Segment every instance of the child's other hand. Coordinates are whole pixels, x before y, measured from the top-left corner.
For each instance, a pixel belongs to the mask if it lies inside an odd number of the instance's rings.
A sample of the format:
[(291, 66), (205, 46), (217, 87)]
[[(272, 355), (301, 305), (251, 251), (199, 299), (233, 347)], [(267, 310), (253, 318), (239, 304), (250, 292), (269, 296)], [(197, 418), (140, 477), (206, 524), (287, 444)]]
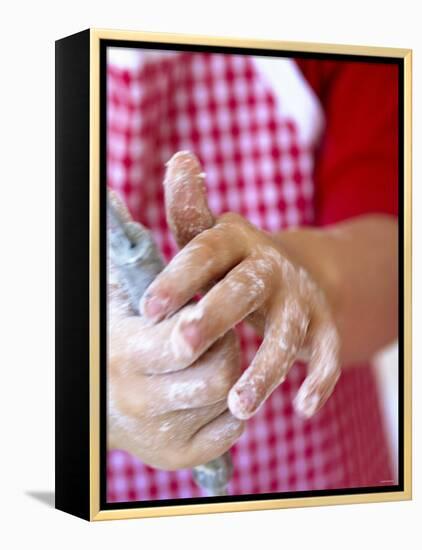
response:
[(228, 392), (240, 375), (239, 347), (235, 333), (230, 331), (217, 341), (200, 357), (194, 361), (175, 357), (170, 342), (170, 336), (181, 315), (194, 308), (191, 304), (169, 319), (155, 325), (149, 323), (141, 317), (133, 315), (127, 297), (118, 283), (118, 274), (109, 260), (108, 295), (109, 316), (108, 340), (108, 447), (127, 450), (149, 465), (170, 470), (198, 465), (218, 457), (229, 449), (243, 432), (244, 422), (234, 417), (228, 409), (227, 398)]
[(246, 419), (252, 416), (269, 395), (285, 378), (290, 368), (298, 356), (306, 355), (309, 360), (308, 374), (295, 399), (295, 409), (305, 417), (310, 417), (320, 408), (331, 394), (340, 374), (338, 359), (339, 349), (338, 333), (327, 301), (320, 287), (301, 266), (297, 265), (287, 253), (279, 240), (249, 223), (239, 215), (228, 213), (214, 219), (207, 205), (200, 165), (191, 153), (178, 153), (169, 162), (165, 183), (167, 215), (170, 226), (179, 244), (184, 247), (150, 286), (141, 303), (142, 313), (151, 321), (156, 322), (168, 318), (191, 300), (197, 293), (210, 288), (198, 304), (179, 314), (171, 333), (171, 347), (176, 359), (192, 364), (221, 337), (242, 320), (247, 318), (263, 331), (264, 340), (253, 361), (229, 392), (228, 403), (231, 411), (238, 419)]

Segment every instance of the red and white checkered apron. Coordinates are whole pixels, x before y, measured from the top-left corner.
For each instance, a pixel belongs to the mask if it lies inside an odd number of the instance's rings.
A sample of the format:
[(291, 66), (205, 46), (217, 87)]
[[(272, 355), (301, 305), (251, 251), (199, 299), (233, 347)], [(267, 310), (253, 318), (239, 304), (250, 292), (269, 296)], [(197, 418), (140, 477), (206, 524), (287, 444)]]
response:
[[(162, 183), (165, 162), (178, 150), (190, 150), (196, 153), (204, 166), (210, 206), (216, 215), (226, 211), (238, 212), (262, 229), (273, 231), (313, 223), (312, 143), (305, 147), (299, 138), (297, 122), (284, 112), (283, 105), (258, 70), (252, 57), (202, 53), (153, 52), (138, 50), (139, 63), (129, 69), (108, 62), (108, 184), (124, 196), (134, 217), (150, 228), (167, 261), (177, 250), (166, 224)], [(245, 432), (233, 448), (234, 476), (230, 484), (230, 493), (235, 495), (385, 485), (395, 483), (379, 407), (376, 384), (370, 366), (364, 366), (344, 371), (334, 393), (322, 410), (309, 420), (301, 420), (293, 413), (292, 400), (305, 376), (305, 365), (297, 364), (291, 370), (286, 380), (271, 396), (255, 417), (248, 421)], [(108, 453), (107, 476), (107, 497), (109, 502), (191, 497), (202, 496), (193, 481), (190, 470), (171, 472), (150, 468), (124, 451), (115, 450)], [(244, 365), (250, 364), (260, 342), (249, 327), (240, 328)]]

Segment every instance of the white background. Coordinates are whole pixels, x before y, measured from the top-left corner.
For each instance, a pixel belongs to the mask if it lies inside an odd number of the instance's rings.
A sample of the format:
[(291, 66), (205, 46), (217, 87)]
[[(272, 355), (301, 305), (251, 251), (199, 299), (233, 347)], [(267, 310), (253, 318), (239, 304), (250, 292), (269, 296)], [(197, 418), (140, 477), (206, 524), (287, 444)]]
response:
[[(261, 548), (265, 547), (290, 548), (421, 548), (422, 489), (420, 471), (421, 439), (416, 432), (420, 425), (420, 371), (421, 339), (419, 335), (420, 295), (417, 282), (421, 275), (421, 249), (418, 239), (422, 227), (420, 181), (421, 119), (421, 19), (417, 12), (418, 2), (361, 1), (339, 2), (325, 0), (284, 2), (260, 0), (252, 4), (213, 0), (208, 2), (175, 0), (171, 2), (89, 1), (45, 2), (2, 2), (0, 9), (0, 126), (1, 148), (0, 181), (1, 260), (0, 313), (1, 317), (0, 380), (1, 463), (0, 468), (0, 545), (4, 548), (72, 548), (94, 546), (101, 548), (154, 548), (167, 545), (171, 548)], [(89, 27), (98, 27), (273, 39), (406, 47), (414, 49), (414, 258), (414, 465), (414, 500), (410, 502), (361, 505), (145, 520), (135, 520), (90, 524), (57, 511), (30, 495), (53, 491), (54, 453), (54, 217), (54, 40)]]

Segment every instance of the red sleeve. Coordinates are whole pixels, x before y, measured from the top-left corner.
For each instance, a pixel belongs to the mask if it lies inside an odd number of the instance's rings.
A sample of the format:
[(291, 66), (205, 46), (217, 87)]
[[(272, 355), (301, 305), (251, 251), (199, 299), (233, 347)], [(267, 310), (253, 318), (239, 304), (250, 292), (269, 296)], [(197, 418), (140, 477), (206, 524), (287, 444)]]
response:
[(333, 223), (355, 216), (367, 213), (384, 213), (397, 215), (398, 209), (398, 86), (399, 82), (397, 65), (390, 64), (296, 59), (305, 77), (318, 96), (324, 110), (326, 122), (324, 134), (316, 158), (315, 176), (316, 194), (316, 224), (323, 225)]

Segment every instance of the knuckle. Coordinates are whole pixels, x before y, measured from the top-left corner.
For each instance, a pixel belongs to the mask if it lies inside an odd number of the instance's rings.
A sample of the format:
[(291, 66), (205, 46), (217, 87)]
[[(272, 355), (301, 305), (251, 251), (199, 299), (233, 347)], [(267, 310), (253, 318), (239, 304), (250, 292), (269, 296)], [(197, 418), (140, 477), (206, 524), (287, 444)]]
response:
[(218, 218), (217, 223), (228, 223), (236, 225), (237, 224), (245, 225), (245, 220), (241, 215), (234, 212), (228, 212), (223, 214)]
[(140, 406), (135, 408), (131, 402), (130, 404), (121, 392), (117, 391), (115, 394), (115, 405), (117, 410), (122, 414), (127, 417), (135, 418), (133, 417), (143, 416), (141, 411), (142, 407)]
[[(215, 242), (216, 238), (212, 229), (208, 229), (194, 237), (176, 256), (169, 265), (171, 266), (171, 273), (175, 278), (178, 283), (180, 280), (180, 274), (181, 270), (191, 269), (196, 266), (201, 266), (215, 254), (216, 247)], [(177, 291), (177, 284), (176, 287), (171, 289), (173, 292)], [(165, 268), (169, 270), (170, 268)]]
[(148, 392), (136, 392), (136, 399), (134, 399), (132, 394), (133, 390), (132, 384), (129, 380), (121, 379), (116, 383), (114, 384), (113, 393), (114, 401), (117, 409), (127, 416), (140, 418), (148, 416), (150, 408), (148, 397)]

